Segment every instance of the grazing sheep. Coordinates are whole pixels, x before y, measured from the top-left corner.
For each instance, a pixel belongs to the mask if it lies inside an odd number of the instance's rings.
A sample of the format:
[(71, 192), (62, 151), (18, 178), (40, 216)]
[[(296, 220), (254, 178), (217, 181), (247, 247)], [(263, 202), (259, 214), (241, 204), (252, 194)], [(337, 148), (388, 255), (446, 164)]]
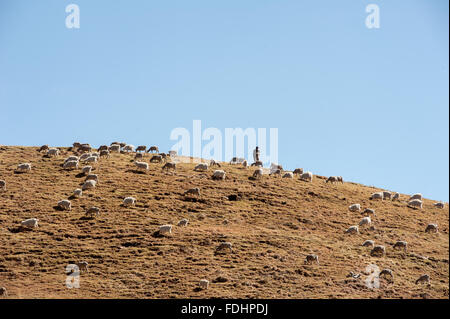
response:
[(77, 148), (81, 147), (81, 143), (79, 142), (74, 142), (72, 145), (72, 147), (75, 149), (79, 149)]
[(406, 241), (398, 241), (394, 244), (393, 248), (395, 249), (399, 249), (397, 248), (401, 249), (403, 248), (406, 253), (407, 248), (407, 244), (408, 245)]
[(85, 215), (88, 217), (92, 217), (99, 216), (100, 212), (100, 209), (97, 207), (92, 207), (87, 210)]
[(394, 194), (392, 198), (393, 201), (398, 200), (399, 200), (400, 196), (401, 195), (397, 192), (395, 193)]
[(176, 163), (168, 162), (164, 164), (162, 168), (162, 170), (166, 170), (169, 171), (170, 169), (175, 170), (176, 168)]
[(62, 200), (57, 203), (57, 206), (64, 210), (71, 210), (71, 202), (68, 200)]
[(314, 254), (309, 254), (311, 255), (307, 255), (305, 259), (305, 263), (310, 264), (314, 262), (317, 262), (315, 263), (319, 264), (319, 258), (318, 256)]
[(86, 163), (96, 163), (98, 160), (99, 159), (95, 156), (91, 156), (87, 158), (83, 161)]
[(392, 193), (388, 191), (383, 191), (383, 199), (386, 200), (391, 200), (392, 197)]
[(359, 229), (358, 226), (354, 225), (356, 226), (352, 226), (348, 228), (345, 232), (345, 233), (352, 234), (357, 234), (359, 233)]
[(229, 249), (231, 253), (232, 251), (233, 253), (232, 247), (232, 243), (228, 242), (224, 242), (220, 243), (218, 247), (217, 246), (216, 251), (221, 251), (227, 249)]
[(281, 177), (281, 170), (279, 169), (277, 169), (272, 171), (268, 174), (271, 176), (277, 176)]
[(91, 157), (91, 153), (86, 153), (82, 154), (79, 158), (79, 161), (84, 161), (88, 158)]
[(119, 143), (120, 147), (123, 148), (128, 144), (126, 143), (123, 142)]
[(303, 173), (303, 168), (296, 168), (293, 172), (293, 174), (300, 175), (304, 174)]
[(201, 289), (208, 289), (209, 285), (209, 281), (205, 279), (201, 279), (203, 280), (200, 280), (199, 285)]
[(47, 156), (51, 157), (55, 156), (55, 157), (59, 155), (60, 153), (59, 149), (55, 148), (50, 148), (49, 150), (48, 148), (47, 155)]
[(230, 162), (229, 164), (234, 165), (238, 164), (242, 164), (245, 160), (245, 158), (233, 157)]
[(337, 176), (337, 181), (343, 184), (344, 183), (343, 178), (342, 176)]
[(445, 205), (443, 202), (436, 202), (438, 203), (434, 203), (433, 206), (440, 209), (443, 209)]
[(136, 152), (142, 152), (140, 151), (146, 152), (147, 148), (145, 145), (140, 145), (136, 148)]
[(71, 161), (79, 161), (79, 157), (77, 156), (70, 156), (64, 160), (64, 163)]
[(208, 169), (208, 164), (204, 163), (199, 163), (201, 164), (197, 164), (194, 168), (194, 171), (207, 171)]
[(87, 175), (89, 175), (90, 174), (92, 170), (92, 166), (86, 166), (82, 168), (82, 174)]
[(374, 246), (370, 253), (371, 256), (384, 256), (386, 252), (385, 249), (385, 247), (381, 245), (377, 245), (375, 246)]
[(98, 148), (98, 152), (105, 151), (103, 150), (107, 150), (110, 148), (106, 145), (102, 145)]
[(430, 281), (430, 276), (427, 274), (425, 274), (421, 276), (416, 280), (415, 284), (424, 283), (428, 283), (429, 285)]
[(290, 179), (294, 178), (294, 176), (293, 172), (287, 172), (283, 174), (282, 178), (292, 178)]
[(177, 225), (178, 226), (187, 226), (189, 221), (187, 220), (189, 219), (183, 219), (179, 221)]
[(151, 163), (161, 163), (163, 161), (163, 157), (160, 155), (153, 155), (151, 159), (150, 160)]
[(89, 174), (88, 176), (87, 174), (85, 181), (94, 180), (97, 184), (98, 182), (98, 175), (94, 174)]
[(82, 196), (82, 189), (75, 189), (73, 193), (73, 196), (77, 198)]
[(250, 165), (250, 166), (263, 167), (263, 162), (261, 161), (255, 161), (255, 162)]
[(300, 180), (310, 182), (312, 182), (313, 178), (313, 174), (310, 172), (305, 172), (300, 175)]
[(136, 166), (139, 170), (145, 170), (145, 171), (149, 169), (149, 164), (145, 162), (134, 161), (136, 162), (134, 162)]
[(193, 195), (200, 196), (200, 188), (196, 187), (194, 188), (188, 189), (188, 190), (184, 192), (185, 197), (187, 195)]
[(417, 199), (413, 199), (408, 202), (408, 206), (414, 208), (418, 208), (422, 209), (423, 202), (421, 200)]
[(363, 212), (363, 214), (370, 215), (376, 215), (375, 212), (375, 210), (370, 208), (366, 208)]
[(74, 265), (77, 265), (81, 273), (81, 271), (85, 271), (88, 272), (88, 263), (84, 261), (80, 262), (78, 262)]
[(109, 147), (109, 151), (112, 153), (112, 152), (119, 153), (120, 151), (120, 145), (118, 144), (114, 144)]
[(0, 190), (5, 191), (6, 191), (6, 182), (4, 180), (0, 180)]
[(383, 269), (379, 274), (379, 278), (384, 278), (382, 277), (386, 278), (386, 276), (389, 276), (391, 281), (393, 280), (394, 276), (392, 270), (388, 269)]
[(82, 153), (87, 153), (91, 152), (92, 148), (89, 144), (82, 144), (78, 147), (78, 151)]
[(359, 226), (371, 225), (369, 224), (371, 224), (371, 218), (369, 217), (365, 217), (360, 221)]
[(252, 173), (253, 178), (258, 179), (262, 178), (263, 174), (263, 170), (260, 168), (261, 169), (256, 169), (253, 173), (253, 175)]
[(82, 189), (83, 191), (86, 190), (92, 189), (96, 187), (96, 181), (94, 180), (88, 180), (82, 185)]
[(438, 231), (438, 225), (436, 224), (428, 224), (425, 230), (425, 232), (432, 232), (437, 233)]
[(226, 175), (225, 171), (221, 170), (215, 170), (212, 176), (212, 179), (215, 180), (225, 180)]
[(177, 151), (173, 150), (170, 150), (168, 153), (170, 157), (174, 157), (178, 156)]
[(422, 200), (422, 194), (420, 193), (416, 193), (412, 195), (409, 199), (410, 201), (415, 199), (420, 200)]
[(220, 163), (215, 161), (216, 160), (212, 159), (211, 158), (209, 166), (212, 166), (210, 167), (216, 166), (221, 167)]
[(359, 204), (353, 204), (348, 207), (349, 211), (354, 212), (360, 211), (361, 209), (361, 205)]
[(99, 156), (100, 157), (102, 158), (103, 157), (109, 158), (110, 157), (110, 153), (109, 150), (101, 150)]
[(49, 146), (47, 145), (42, 145), (38, 150), (38, 152), (47, 151), (49, 150)]
[(326, 181), (327, 184), (329, 182), (333, 184), (333, 183), (337, 183), (338, 182), (338, 178), (335, 176), (330, 176)]
[(123, 205), (126, 206), (134, 206), (136, 202), (136, 199), (132, 197), (126, 197), (123, 201)]
[(38, 227), (38, 223), (39, 219), (35, 218), (29, 218), (31, 219), (27, 219), (21, 222), (21, 227), (26, 228), (33, 229), (31, 228), (36, 228)]
[(144, 157), (143, 153), (136, 153), (134, 159), (136, 160), (140, 160), (144, 158)]
[(367, 247), (374, 247), (374, 243), (375, 244), (373, 240), (367, 240), (363, 242), (362, 246)]
[(148, 150), (147, 152), (152, 152), (152, 153), (154, 152), (159, 153), (159, 148), (156, 146), (151, 146)]
[(383, 200), (383, 192), (375, 192), (377, 193), (373, 193), (370, 197), (369, 199), (372, 200), (379, 199)]
[(78, 169), (78, 161), (67, 161), (69, 162), (65, 162), (63, 166), (64, 169)]
[(172, 225), (163, 225), (159, 227), (159, 233), (160, 235), (171, 234), (172, 232)]
[(134, 145), (128, 144), (124, 146), (123, 149), (124, 152), (133, 152), (135, 148)]
[(17, 171), (20, 172), (27, 172), (31, 171), (31, 164), (29, 163), (22, 163), (17, 166)]

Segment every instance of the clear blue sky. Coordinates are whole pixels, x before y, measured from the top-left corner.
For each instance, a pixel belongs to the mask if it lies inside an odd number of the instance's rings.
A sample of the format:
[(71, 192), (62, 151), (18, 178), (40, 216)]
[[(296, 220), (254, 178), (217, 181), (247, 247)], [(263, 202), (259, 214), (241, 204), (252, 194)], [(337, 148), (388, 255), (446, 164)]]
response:
[[(448, 201), (449, 187), (449, 42), (448, 1), (434, 0), (359, 1), (355, 0), (330, 1), (237, 0), (217, 1), (177, 0), (165, 1), (39, 0), (0, 0), (0, 144), (66, 146), (77, 140), (97, 145), (122, 140), (135, 144), (156, 144), (166, 151), (175, 143), (168, 138), (174, 127), (192, 128), (192, 120), (200, 119), (204, 127), (279, 128), (279, 161), (286, 168), (302, 167), (320, 175), (343, 175), (344, 179), (406, 193), (421, 192), (428, 198)], [(81, 28), (77, 30), (65, 28), (65, 6), (71, 3), (79, 4)], [(367, 29), (365, 8), (370, 2), (380, 6), (380, 29)]]

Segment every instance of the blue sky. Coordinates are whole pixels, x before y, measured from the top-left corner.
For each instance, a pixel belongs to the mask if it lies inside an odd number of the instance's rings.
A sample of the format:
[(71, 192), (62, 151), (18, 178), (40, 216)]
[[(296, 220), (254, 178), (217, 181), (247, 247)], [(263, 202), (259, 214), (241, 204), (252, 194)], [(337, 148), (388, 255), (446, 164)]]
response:
[[(279, 161), (286, 168), (302, 167), (320, 175), (343, 175), (344, 179), (406, 193), (422, 192), (426, 197), (449, 201), (449, 102), (448, 1), (377, 1), (297, 1), (232, 0), (222, 1), (173, 1), (0, 0), (0, 143), (8, 145), (42, 145), (66, 146), (77, 140), (97, 145), (122, 140), (135, 144), (155, 144), (167, 151), (175, 142), (168, 139), (173, 128), (184, 127), (192, 131), (192, 120), (201, 120), (203, 128), (279, 128)], [(380, 29), (369, 29), (365, 27), (366, 7), (370, 2), (380, 6)], [(65, 6), (73, 2), (80, 7), (80, 29), (67, 29)]]

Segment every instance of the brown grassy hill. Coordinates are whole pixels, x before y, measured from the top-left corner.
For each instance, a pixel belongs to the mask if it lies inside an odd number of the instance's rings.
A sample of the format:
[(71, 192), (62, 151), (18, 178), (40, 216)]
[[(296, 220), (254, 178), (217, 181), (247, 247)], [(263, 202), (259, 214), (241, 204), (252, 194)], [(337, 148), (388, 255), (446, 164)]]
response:
[[(423, 210), (407, 208), (407, 196), (402, 194), (400, 202), (368, 200), (369, 196), (378, 189), (348, 182), (337, 185), (326, 184), (324, 178), (315, 176), (313, 183), (266, 176), (256, 182), (248, 178), (253, 170), (222, 164), (228, 178), (224, 181), (213, 181), (210, 177), (213, 172), (200, 173), (192, 171), (195, 164), (179, 164), (175, 173), (162, 172), (160, 164), (150, 164), (150, 170), (144, 174), (135, 171), (132, 154), (114, 154), (96, 164), (94, 173), (99, 174), (99, 184), (95, 190), (85, 191), (81, 199), (72, 199), (72, 210), (68, 212), (55, 209), (57, 201), (70, 197), (74, 189), (79, 188), (84, 180), (77, 171), (64, 171), (61, 165), (64, 158), (73, 153), (64, 147), (59, 158), (46, 158), (33, 147), (4, 147), (0, 148), (0, 179), (7, 181), (7, 192), (0, 192), (0, 285), (7, 289), (10, 298), (322, 298), (449, 298), (449, 216), (448, 203), (443, 210), (433, 207), (433, 201), (425, 199)], [(347, 207), (354, 202), (376, 210), (372, 230), (364, 229), (357, 235), (343, 234), (348, 227), (359, 223), (363, 214), (349, 212)], [(394, 282), (382, 278), (379, 290), (365, 287), (365, 270), (368, 264), (376, 264), (380, 269), (389, 268), (394, 272)], [(87, 260), (90, 272), (81, 274), (80, 289), (66, 289), (65, 267), (70, 263)], [(159, 225), (176, 223), (183, 218), (190, 219), (187, 227), (174, 226), (172, 234), (166, 237), (154, 236)], [(360, 245), (367, 238), (386, 247), (386, 257), (371, 257), (369, 249)], [(18, 226), (23, 219), (39, 218), (39, 229), (22, 232)], [(185, 198), (182, 193), (190, 187), (201, 187), (201, 195), (198, 199)], [(29, 162), (34, 166), (31, 173), (18, 174), (13, 171), (21, 162)], [(101, 207), (101, 215), (95, 219), (85, 219), (85, 210), (92, 206)], [(214, 253), (221, 241), (232, 242), (233, 253)], [(321, 265), (304, 264), (305, 256), (311, 253), (318, 254)], [(396, 240), (405, 240), (410, 245), (407, 252), (392, 249)], [(122, 206), (123, 197), (132, 196), (137, 199), (136, 207), (126, 208)], [(423, 232), (428, 223), (438, 223), (440, 233), (432, 234)], [(430, 274), (431, 284), (414, 284), (421, 274)], [(210, 281), (209, 290), (198, 290), (198, 281), (204, 278)], [(346, 277), (350, 271), (363, 274), (357, 279)], [(237, 195), (237, 201), (229, 200), (228, 195)]]

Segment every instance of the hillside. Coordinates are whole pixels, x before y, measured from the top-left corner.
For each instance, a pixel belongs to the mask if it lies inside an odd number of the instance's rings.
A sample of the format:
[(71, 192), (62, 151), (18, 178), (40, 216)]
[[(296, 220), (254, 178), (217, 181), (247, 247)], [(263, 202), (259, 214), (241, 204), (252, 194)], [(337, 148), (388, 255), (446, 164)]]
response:
[[(447, 202), (444, 209), (435, 208), (432, 200), (425, 199), (423, 210), (408, 208), (406, 202), (410, 195), (402, 195), (398, 202), (369, 200), (369, 196), (379, 189), (349, 182), (342, 184), (326, 184), (324, 177), (314, 176), (313, 183), (264, 175), (261, 180), (249, 180), (253, 169), (221, 164), (227, 175), (226, 181), (211, 180), (212, 170), (202, 173), (193, 171), (194, 163), (179, 163), (175, 172), (163, 172), (160, 164), (151, 164), (146, 174), (135, 171), (132, 154), (114, 154), (94, 165), (100, 181), (94, 190), (85, 191), (80, 199), (71, 199), (72, 211), (56, 210), (57, 201), (68, 198), (84, 181), (79, 170), (65, 171), (61, 165), (66, 157), (74, 154), (67, 148), (61, 148), (61, 155), (55, 158), (47, 158), (34, 147), (0, 146), (0, 180), (7, 181), (7, 190), (0, 193), (0, 287), (5, 287), (10, 298), (376, 298), (449, 298), (449, 211)], [(350, 272), (363, 273), (369, 264), (376, 264), (380, 269), (389, 268), (394, 272), (394, 282), (381, 278), (379, 290), (366, 288), (364, 274), (359, 278), (346, 277)], [(374, 208), (377, 214), (372, 217), (373, 230), (366, 226), (356, 235), (343, 234), (349, 226), (358, 224), (364, 214), (349, 211), (347, 206), (359, 202), (362, 208)], [(90, 271), (81, 274), (80, 289), (66, 289), (65, 267), (70, 263), (87, 260)], [(386, 257), (371, 257), (370, 248), (360, 246), (368, 238), (386, 247)], [(22, 230), (18, 227), (23, 219), (39, 218), (39, 227), (34, 230)], [(175, 224), (171, 235), (160, 237), (155, 233), (162, 224)], [(85, 212), (91, 205), (101, 208), (100, 216), (94, 219), (85, 219)], [(233, 252), (214, 253), (222, 240), (233, 243)], [(31, 173), (14, 173), (17, 165), (24, 162), (32, 163)], [(183, 196), (184, 190), (198, 186), (201, 190), (200, 198)], [(122, 207), (122, 200), (128, 196), (134, 196), (138, 200), (135, 207)], [(319, 256), (320, 264), (304, 264), (305, 256), (312, 253)], [(408, 241), (408, 251), (394, 250), (393, 245), (399, 240)], [(431, 284), (414, 284), (421, 274), (430, 274)], [(424, 233), (428, 223), (438, 223), (439, 233)], [(198, 281), (205, 278), (211, 282), (208, 290), (198, 290)], [(186, 227), (175, 226), (184, 217), (190, 222)], [(236, 200), (230, 200), (228, 195), (236, 195)]]

